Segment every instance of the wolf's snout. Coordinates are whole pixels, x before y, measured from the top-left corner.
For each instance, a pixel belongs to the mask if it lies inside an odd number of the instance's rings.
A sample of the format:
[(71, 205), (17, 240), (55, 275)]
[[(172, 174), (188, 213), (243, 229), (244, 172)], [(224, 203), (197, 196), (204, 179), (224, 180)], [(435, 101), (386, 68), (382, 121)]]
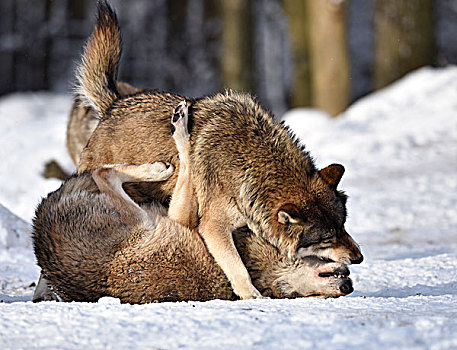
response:
[(340, 287), (340, 291), (345, 294), (349, 294), (353, 292), (354, 291), (352, 283), (353, 282), (349, 279), (348, 278)]

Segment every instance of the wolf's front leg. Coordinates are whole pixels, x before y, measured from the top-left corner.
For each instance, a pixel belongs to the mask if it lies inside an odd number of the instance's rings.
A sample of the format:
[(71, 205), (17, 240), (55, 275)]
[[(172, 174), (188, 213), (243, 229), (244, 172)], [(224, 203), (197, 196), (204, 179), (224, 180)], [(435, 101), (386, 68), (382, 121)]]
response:
[(202, 236), (209, 251), (228, 278), (235, 293), (243, 299), (263, 298), (261, 294), (253, 285), (246, 267), (241, 259), (234, 243), (232, 233), (235, 228), (232, 223), (229, 212), (229, 200), (222, 197), (214, 198), (207, 203), (201, 217), (199, 228), (199, 233)]

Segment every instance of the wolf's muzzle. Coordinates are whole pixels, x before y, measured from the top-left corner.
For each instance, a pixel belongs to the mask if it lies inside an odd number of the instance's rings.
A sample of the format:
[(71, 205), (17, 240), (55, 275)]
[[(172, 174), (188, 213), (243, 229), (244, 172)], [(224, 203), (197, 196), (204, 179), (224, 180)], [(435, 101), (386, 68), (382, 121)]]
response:
[(340, 291), (345, 294), (349, 294), (353, 292), (354, 290), (352, 283), (353, 282), (349, 279), (348, 278), (340, 287)]

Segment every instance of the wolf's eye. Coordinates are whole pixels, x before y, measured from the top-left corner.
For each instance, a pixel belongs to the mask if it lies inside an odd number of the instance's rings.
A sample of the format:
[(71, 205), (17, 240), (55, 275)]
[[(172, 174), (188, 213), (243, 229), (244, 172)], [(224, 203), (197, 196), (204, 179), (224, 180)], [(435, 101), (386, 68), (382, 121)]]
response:
[(322, 244), (327, 245), (331, 245), (332, 244), (332, 240), (330, 239), (326, 240), (325, 240), (321, 242)]

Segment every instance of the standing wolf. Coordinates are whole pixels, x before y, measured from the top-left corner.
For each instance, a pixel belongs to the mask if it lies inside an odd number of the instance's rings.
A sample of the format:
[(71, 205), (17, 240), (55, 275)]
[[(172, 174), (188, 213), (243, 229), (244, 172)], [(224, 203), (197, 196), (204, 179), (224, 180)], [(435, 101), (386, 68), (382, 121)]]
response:
[[(266, 111), (249, 95), (232, 92), (188, 100), (191, 131), (190, 156), (195, 192), (199, 207), (199, 230), (211, 254), (227, 276), (236, 294), (244, 299), (262, 297), (254, 286), (234, 244), (232, 231), (245, 225), (290, 257), (314, 256), (344, 263), (358, 263), (363, 259), (358, 247), (344, 228), (346, 214), (344, 193), (335, 190), (344, 172), (343, 166), (334, 164), (318, 171), (309, 155), (285, 126), (275, 123), (272, 115)], [(175, 94), (146, 91), (122, 98), (116, 87), (117, 72), (121, 51), (120, 32), (115, 14), (105, 1), (99, 1), (97, 25), (86, 46), (78, 72), (78, 95), (98, 113), (100, 120), (81, 156), (79, 172), (92, 171), (106, 164), (141, 164), (164, 160), (178, 167), (177, 151), (169, 132), (169, 111), (184, 98)], [(171, 195), (176, 183), (176, 174), (168, 180), (146, 188), (136, 184), (126, 190), (138, 202), (150, 201), (154, 197), (164, 202)]]

